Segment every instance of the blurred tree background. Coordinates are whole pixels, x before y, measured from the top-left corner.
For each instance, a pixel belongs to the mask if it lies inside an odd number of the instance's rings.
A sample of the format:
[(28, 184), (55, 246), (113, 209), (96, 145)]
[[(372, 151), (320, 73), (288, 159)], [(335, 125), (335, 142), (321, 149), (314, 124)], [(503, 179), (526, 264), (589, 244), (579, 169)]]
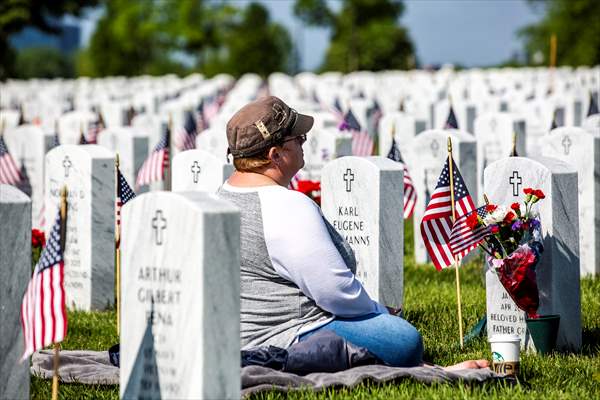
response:
[(22, 31), (26, 27), (34, 27), (46, 33), (55, 34), (59, 32), (56, 26), (51, 21), (59, 18), (65, 14), (80, 16), (85, 8), (96, 6), (101, 0), (1, 0), (0, 4), (0, 80), (9, 77), (16, 77), (29, 78), (21, 73), (24, 71), (36, 72), (37, 67), (44, 66), (29, 65), (32, 60), (34, 64), (39, 64), (44, 60), (43, 56), (51, 56), (44, 72), (53, 76), (53, 72), (49, 69), (51, 65), (56, 65), (56, 71), (61, 74), (68, 74), (70, 68), (64, 69), (64, 64), (70, 61), (66, 58), (57, 61), (56, 52), (42, 48), (30, 50), (24, 54), (17, 55), (9, 41), (10, 36)]
[(404, 6), (401, 0), (344, 0), (340, 12), (334, 13), (328, 6), (326, 0), (296, 0), (294, 11), (296, 16), (309, 25), (331, 28), (331, 41), (321, 69), (326, 70), (348, 72), (358, 70), (368, 70), (375, 71), (393, 69), (410, 69), (416, 67), (415, 51), (411, 40), (406, 29), (400, 25), (399, 20), (404, 10)]
[[(9, 78), (99, 76), (118, 75), (125, 76), (174, 73), (181, 75), (197, 72), (210, 76), (223, 72), (239, 76), (249, 71), (265, 76), (275, 71), (298, 73), (298, 49), (286, 27), (274, 22), (265, 6), (256, 2), (232, 2), (217, 0), (0, 0), (0, 79)], [(408, 69), (418, 67), (414, 45), (406, 28), (399, 22), (405, 10), (402, 0), (338, 0), (335, 4), (326, 0), (293, 0), (294, 15), (308, 26), (327, 28), (330, 40), (320, 71), (334, 70), (344, 72), (364, 70)], [(522, 28), (519, 34), (524, 43), (525, 57), (507, 60), (506, 65), (546, 65), (550, 37), (554, 32), (558, 39), (558, 65), (598, 65), (600, 59), (600, 0), (527, 0), (531, 6), (544, 12), (544, 18), (538, 23)], [(47, 46), (14, 50), (10, 39), (29, 26), (50, 34), (58, 34), (60, 29), (57, 24), (65, 15), (80, 17), (90, 10), (101, 14), (86, 48), (65, 52)]]
[(584, 65), (600, 65), (600, 0), (528, 0), (531, 7), (543, 9), (545, 15), (540, 23), (528, 26), (520, 30), (519, 35), (524, 39), (528, 65), (547, 64), (548, 60), (544, 59), (543, 55), (549, 54), (550, 40), (551, 35), (555, 34), (557, 38), (557, 65), (569, 65), (573, 66)]

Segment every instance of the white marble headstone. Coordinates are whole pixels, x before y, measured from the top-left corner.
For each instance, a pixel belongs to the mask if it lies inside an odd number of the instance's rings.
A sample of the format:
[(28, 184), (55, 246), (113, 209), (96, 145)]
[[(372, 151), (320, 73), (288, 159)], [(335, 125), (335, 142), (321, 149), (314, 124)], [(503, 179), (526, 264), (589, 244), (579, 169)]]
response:
[(483, 172), (485, 168), (493, 162), (502, 158), (507, 157), (511, 154), (513, 147), (513, 137), (516, 132), (516, 148), (518, 156), (526, 156), (526, 147), (525, 122), (516, 118), (512, 115), (508, 113), (487, 113), (475, 119), (475, 135), (477, 142), (477, 186), (478, 198), (482, 203), (483, 199)]
[(68, 192), (67, 238), (64, 252), (65, 268), (65, 287), (68, 307), (85, 310), (104, 309), (114, 303), (114, 257), (115, 239), (114, 234), (115, 218), (115, 160), (112, 152), (99, 145), (61, 145), (47, 153), (45, 163), (45, 221), (53, 221), (60, 201), (60, 189), (66, 185)]
[(24, 351), (20, 312), (21, 303), (32, 272), (31, 259), (31, 203), (28, 197), (13, 186), (0, 184), (0, 220), (4, 229), (0, 229), (0, 313), (0, 362), (0, 399), (29, 399), (30, 376), (29, 369), (29, 362), (19, 362)]
[(582, 123), (582, 128), (583, 128), (590, 133), (596, 136), (600, 136), (600, 114), (595, 114), (585, 118)]
[(44, 216), (42, 215), (43, 209), (44, 189), (44, 158), (47, 151), (51, 148), (52, 142), (52, 135), (43, 132), (39, 127), (27, 124), (19, 126), (11, 129), (7, 129), (4, 135), (5, 142), (12, 156), (16, 163), (20, 168), (23, 179), (18, 185), (22, 191), (30, 197), (32, 202), (32, 226), (39, 228), (43, 228)]
[(212, 154), (202, 150), (195, 149), (185, 151), (177, 154), (173, 159), (172, 180), (172, 191), (200, 191), (214, 193), (233, 172), (234, 168), (232, 164), (226, 163)]
[[(414, 209), (413, 222), (415, 232), (420, 232), (420, 225), (427, 205), (436, 186), (448, 155), (447, 144), (448, 137), (452, 139), (453, 149), (453, 157), (459, 169), (472, 198), (476, 200), (477, 193), (475, 167), (477, 150), (474, 136), (464, 131), (449, 129), (451, 130), (428, 130), (415, 137), (409, 144), (409, 151), (404, 156), (417, 196), (417, 202)], [(414, 234), (415, 258), (416, 263), (426, 263), (430, 260), (425, 246), (420, 234)]]
[(393, 134), (397, 145), (402, 153), (406, 153), (408, 150), (408, 144), (417, 134), (417, 122), (414, 117), (405, 113), (395, 112), (394, 113), (384, 114), (379, 123), (379, 155), (386, 156), (390, 150), (392, 142), (392, 132)]
[[(485, 191), (491, 203), (509, 206), (514, 202), (523, 202), (523, 188), (541, 189), (547, 197), (534, 205), (533, 210), (539, 212), (542, 228), (544, 251), (536, 268), (540, 302), (539, 315), (560, 314), (560, 322), (557, 345), (560, 350), (578, 351), (582, 345), (580, 285), (579, 226), (578, 218), (577, 173), (574, 167), (562, 161), (550, 158), (535, 158), (512, 157), (499, 160), (489, 165), (485, 170), (484, 183)], [(530, 347), (530, 339), (527, 334), (523, 311), (517, 308), (493, 271), (487, 270), (486, 275), (487, 318), (488, 336), (496, 334), (515, 334), (521, 336), (522, 346)]]
[(307, 140), (303, 146), (305, 164), (302, 170), (303, 178), (314, 180), (320, 180), (322, 170), (324, 165), (333, 159), (352, 154), (352, 140), (351, 136), (336, 129), (313, 128), (308, 135)]
[(211, 128), (199, 133), (196, 139), (196, 148), (204, 150), (212, 154), (218, 158), (226, 162), (228, 145), (225, 128), (217, 126), (211, 125)]
[(551, 131), (550, 135), (546, 136), (541, 140), (542, 155), (562, 160), (571, 164), (578, 170), (579, 216), (580, 226), (579, 232), (581, 264), (581, 277), (600, 274), (600, 136), (594, 136), (581, 128), (573, 127), (561, 127)]
[(122, 318), (120, 366), (120, 398), (234, 399), (240, 397), (240, 241), (240, 215), (236, 207), (212, 194), (196, 192), (153, 192), (138, 196), (123, 207), (122, 255)]
[(60, 116), (58, 120), (58, 127), (60, 142), (62, 144), (78, 144), (80, 139), (81, 129), (86, 133), (90, 123), (96, 119), (96, 115), (90, 111), (71, 111), (73, 112), (68, 112)]
[(118, 154), (119, 156), (119, 169), (127, 181), (130, 185), (134, 184), (139, 170), (148, 156), (148, 149), (149, 137), (142, 132), (135, 128), (127, 127), (119, 127), (117, 128), (110, 128), (103, 130), (99, 133), (97, 138), (98, 144)]
[(325, 216), (332, 225), (345, 239), (354, 251), (357, 263), (356, 275), (372, 298), (387, 306), (398, 306), (403, 304), (403, 259), (404, 253), (403, 234), (403, 169), (400, 164), (383, 157), (356, 157), (350, 156), (339, 158), (326, 164), (322, 172), (321, 186), (322, 190), (322, 209)]

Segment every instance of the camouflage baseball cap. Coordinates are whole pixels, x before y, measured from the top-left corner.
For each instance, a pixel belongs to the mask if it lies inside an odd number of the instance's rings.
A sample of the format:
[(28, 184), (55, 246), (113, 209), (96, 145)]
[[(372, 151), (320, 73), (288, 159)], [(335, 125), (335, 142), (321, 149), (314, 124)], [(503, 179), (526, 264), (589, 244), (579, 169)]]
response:
[(234, 158), (241, 158), (255, 156), (270, 147), (281, 143), (283, 139), (301, 135), (307, 133), (312, 127), (314, 121), (313, 117), (299, 113), (291, 108), (280, 99), (274, 96), (270, 96), (253, 101), (246, 105), (234, 114), (227, 124), (227, 135), (230, 152)]

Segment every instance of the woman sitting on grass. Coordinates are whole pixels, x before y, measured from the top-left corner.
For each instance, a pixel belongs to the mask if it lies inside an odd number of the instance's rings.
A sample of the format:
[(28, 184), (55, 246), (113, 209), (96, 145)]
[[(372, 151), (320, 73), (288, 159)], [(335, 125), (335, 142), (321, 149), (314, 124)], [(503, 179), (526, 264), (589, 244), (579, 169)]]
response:
[[(357, 346), (364, 347), (388, 365), (406, 367), (422, 365), (423, 347), (421, 335), (410, 323), (396, 315), (398, 310), (390, 309), (372, 300), (354, 274), (356, 263), (351, 248), (324, 218), (319, 207), (305, 195), (288, 189), (290, 180), (304, 165), (302, 145), (313, 123), (312, 117), (298, 113), (276, 97), (267, 97), (248, 104), (238, 111), (227, 124), (227, 137), (236, 170), (219, 191), (219, 196), (236, 204), (241, 210), (241, 340), (243, 349), (270, 345), (285, 348), (321, 330), (330, 330)], [(487, 367), (487, 361), (479, 360), (459, 364), (451, 368), (476, 368)]]

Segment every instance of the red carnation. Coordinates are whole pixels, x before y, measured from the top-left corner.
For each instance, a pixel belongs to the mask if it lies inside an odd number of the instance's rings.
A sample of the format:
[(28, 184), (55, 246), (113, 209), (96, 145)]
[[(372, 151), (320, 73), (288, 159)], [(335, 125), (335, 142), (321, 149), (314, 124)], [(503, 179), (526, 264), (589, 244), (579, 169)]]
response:
[(537, 197), (539, 199), (544, 199), (545, 197), (545, 195), (542, 190), (537, 189), (533, 191), (533, 195)]
[(510, 224), (516, 217), (516, 215), (511, 211), (509, 211), (505, 216), (503, 220), (503, 223), (506, 224)]
[(479, 225), (478, 215), (475, 211), (468, 216), (466, 220), (467, 226), (471, 229), (473, 229)]
[(486, 211), (487, 213), (491, 213), (495, 211), (497, 209), (497, 205), (489, 204), (487, 205), (486, 206)]
[(490, 228), (491, 233), (494, 234), (498, 233), (499, 231), (499, 227), (496, 225), (492, 225)]
[(523, 190), (526, 195), (530, 195), (534, 193), (532, 192), (535, 191), (531, 188), (526, 188)]
[(514, 203), (512, 203), (510, 208), (515, 211), (517, 212), (520, 211), (520, 204), (516, 202)]

